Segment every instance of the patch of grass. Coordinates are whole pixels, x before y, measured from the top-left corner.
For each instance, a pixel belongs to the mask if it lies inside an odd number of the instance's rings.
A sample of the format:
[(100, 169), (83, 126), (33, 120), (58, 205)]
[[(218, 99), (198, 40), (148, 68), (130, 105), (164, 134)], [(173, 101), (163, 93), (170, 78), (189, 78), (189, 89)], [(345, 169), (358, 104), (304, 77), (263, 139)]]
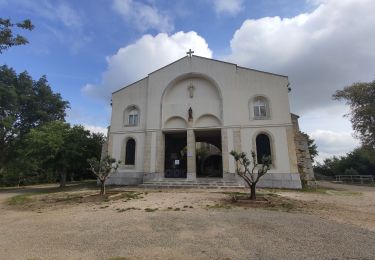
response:
[(359, 196), (363, 194), (361, 192), (351, 191), (341, 191), (331, 190), (327, 192), (330, 194), (336, 195), (347, 196)]
[(275, 193), (267, 193), (264, 195), (268, 196), (273, 197), (279, 197), (279, 195)]
[(108, 258), (108, 260), (128, 260), (131, 258), (117, 256), (115, 257)]
[(128, 192), (124, 192), (124, 198), (126, 198), (128, 200), (136, 199), (140, 199), (144, 197), (140, 196), (143, 194), (140, 192), (130, 191), (126, 191)]
[(158, 208), (145, 208), (144, 210), (147, 212), (154, 212), (158, 210)]
[(133, 207), (130, 207), (122, 209), (118, 208), (116, 209), (119, 213), (128, 211), (133, 210), (142, 210), (139, 208)]
[(11, 206), (31, 210), (29, 209), (52, 207), (50, 206), (69, 205), (73, 205), (91, 203), (101, 204), (101, 209), (109, 207), (106, 204), (116, 200), (120, 200), (125, 198), (124, 202), (131, 200), (139, 199), (143, 198), (142, 193), (141, 192), (131, 191), (119, 192), (121, 191), (113, 191), (109, 189), (105, 196), (100, 196), (96, 191), (86, 190), (85, 188), (76, 190), (58, 189), (55, 188), (51, 189), (43, 189), (34, 191), (27, 193), (14, 196), (8, 199), (7, 204)]
[(234, 195), (239, 196), (245, 196), (250, 194), (243, 192), (221, 192), (219, 193), (226, 194), (232, 196), (236, 196)]
[(182, 209), (178, 208), (175, 208), (174, 211), (180, 211)]
[(311, 193), (324, 194), (328, 194), (327, 192), (328, 190), (324, 188), (317, 188), (307, 187), (300, 190), (296, 190), (300, 192)]
[(32, 201), (33, 201), (33, 199), (29, 197), (33, 195), (33, 194), (28, 193), (30, 194), (25, 194), (17, 195), (12, 197), (7, 201), (8, 205), (17, 206), (21, 206), (26, 204)]
[(281, 203), (280, 207), (286, 210), (286, 211), (290, 211), (296, 208), (296, 207), (293, 203), (287, 202), (283, 202), (285, 203)]
[(231, 209), (232, 207), (232, 206), (224, 204), (216, 204), (212, 205), (206, 205), (206, 208), (211, 209)]

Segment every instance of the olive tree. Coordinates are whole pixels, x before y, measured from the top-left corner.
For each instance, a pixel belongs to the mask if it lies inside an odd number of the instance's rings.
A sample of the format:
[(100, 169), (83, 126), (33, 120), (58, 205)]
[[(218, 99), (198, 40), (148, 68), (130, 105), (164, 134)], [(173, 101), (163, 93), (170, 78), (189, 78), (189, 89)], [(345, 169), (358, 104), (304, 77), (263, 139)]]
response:
[(270, 168), (271, 162), (271, 156), (262, 156), (262, 162), (260, 163), (257, 162), (256, 155), (254, 151), (251, 152), (251, 161), (247, 156), (246, 152), (240, 152), (232, 151), (229, 153), (233, 156), (236, 163), (236, 173), (246, 182), (250, 189), (250, 200), (256, 200), (256, 186), (260, 178), (267, 173)]
[(116, 172), (118, 167), (121, 162), (114, 159), (107, 155), (107, 156), (103, 157), (99, 162), (96, 158), (92, 158), (88, 160), (89, 166), (90, 164), (90, 169), (93, 173), (98, 179), (100, 183), (100, 195), (104, 196), (106, 192), (105, 189), (105, 183), (108, 177), (111, 172)]

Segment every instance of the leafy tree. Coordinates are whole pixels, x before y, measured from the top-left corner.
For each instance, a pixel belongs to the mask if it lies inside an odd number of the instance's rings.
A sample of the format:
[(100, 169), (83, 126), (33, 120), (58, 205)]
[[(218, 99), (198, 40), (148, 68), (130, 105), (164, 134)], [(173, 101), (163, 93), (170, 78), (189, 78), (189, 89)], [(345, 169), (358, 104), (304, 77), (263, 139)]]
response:
[(10, 19), (6, 19), (0, 18), (0, 54), (2, 53), (9, 48), (14, 46), (23, 45), (28, 43), (28, 41), (25, 37), (18, 34), (14, 35), (13, 31), (15, 27), (21, 29), (28, 30), (30, 31), (34, 29), (34, 26), (29, 19), (27, 19), (21, 22), (16, 24), (12, 23)]
[(5, 65), (0, 67), (0, 100), (1, 104), (0, 109), (0, 155), (0, 173), (5, 171), (5, 166), (21, 155), (17, 152), (23, 153), (21, 148), (24, 135), (34, 128), (45, 123), (57, 120), (64, 120), (66, 115), (65, 110), (69, 107), (69, 103), (61, 98), (60, 94), (54, 93), (49, 85), (47, 80), (44, 76), (35, 82), (26, 72), (20, 73), (18, 76), (14, 70)]
[(44, 178), (51, 175), (59, 179), (61, 187), (64, 187), (68, 176), (72, 181), (74, 177), (81, 178), (82, 174), (88, 171), (89, 165), (86, 158), (97, 157), (101, 156), (101, 147), (104, 141), (103, 135), (99, 134), (92, 134), (82, 126), (76, 126), (70, 127), (70, 125), (62, 121), (53, 121), (33, 129), (25, 136), (24, 146), (24, 153), (23, 160), (28, 172), (32, 172), (37, 176)]
[(364, 146), (369, 146), (375, 149), (375, 80), (368, 83), (354, 83), (353, 85), (346, 87), (342, 90), (339, 90), (333, 95), (333, 99), (338, 100), (345, 100), (350, 107), (351, 112), (345, 116), (350, 116), (350, 120), (358, 138), (359, 138)]
[(357, 175), (355, 174), (364, 175), (375, 175), (375, 149), (368, 147), (362, 147), (355, 149), (351, 152), (346, 154), (345, 156), (328, 158), (324, 160), (322, 164), (318, 163), (314, 168), (314, 172), (328, 176), (343, 175)]
[(116, 172), (118, 167), (121, 162), (119, 161), (116, 162), (116, 160), (107, 155), (100, 161), (99, 162), (96, 158), (92, 158), (88, 160), (89, 165), (92, 172), (97, 177), (100, 182), (100, 187), (101, 187), (100, 191), (100, 195), (104, 196), (106, 192), (105, 187), (105, 183), (109, 175), (112, 171)]
[[(271, 158), (268, 156), (263, 156), (261, 164), (257, 163), (256, 156), (255, 152), (251, 152), (252, 161), (247, 157), (246, 153), (242, 152), (231, 151), (230, 153), (234, 158), (236, 162), (236, 172), (248, 185), (250, 189), (250, 200), (256, 200), (256, 185), (261, 177), (267, 173), (270, 168), (271, 162)], [(253, 165), (250, 170), (251, 163)]]
[(25, 137), (26, 151), (26, 158), (34, 162), (33, 166), (39, 170), (50, 170), (58, 176), (60, 181), (60, 187), (65, 187), (66, 181), (67, 167), (71, 158), (69, 146), (65, 141), (68, 137), (70, 128), (69, 124), (61, 121), (55, 121), (42, 125), (42, 126), (31, 130)]
[(68, 135), (66, 136), (65, 143), (66, 148), (69, 152), (67, 155), (67, 173), (71, 180), (75, 178), (91, 178), (92, 176), (91, 172), (88, 170), (89, 166), (87, 158), (97, 157), (97, 158), (101, 156), (101, 152), (102, 146), (104, 142), (104, 138), (103, 134), (93, 133), (83, 128), (83, 126), (77, 125), (79, 126), (73, 126), (69, 131)]

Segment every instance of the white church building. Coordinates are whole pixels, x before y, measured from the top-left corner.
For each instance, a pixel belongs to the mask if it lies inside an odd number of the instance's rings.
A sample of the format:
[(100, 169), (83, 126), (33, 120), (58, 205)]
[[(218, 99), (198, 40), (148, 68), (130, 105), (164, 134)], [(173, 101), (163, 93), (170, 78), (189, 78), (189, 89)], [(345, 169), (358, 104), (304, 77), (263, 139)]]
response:
[[(193, 55), (189, 51), (187, 56), (176, 61), (151, 73), (146, 77), (120, 89), (112, 94), (112, 110), (111, 123), (108, 131), (107, 152), (111, 157), (121, 161), (119, 168), (108, 180), (108, 184), (125, 185), (135, 185), (153, 181), (160, 182), (173, 179), (193, 183), (208, 179), (212, 180), (242, 183), (240, 178), (235, 173), (235, 161), (230, 154), (232, 150), (243, 151), (250, 155), (251, 150), (255, 152), (258, 159), (266, 155), (272, 158), (271, 170), (259, 181), (259, 186), (289, 188), (301, 188), (300, 170), (311, 172), (311, 160), (307, 162), (307, 167), (302, 167), (309, 155), (305, 141), (297, 138), (299, 134), (297, 116), (291, 114), (288, 95), (289, 89), (288, 77), (238, 66), (234, 64)], [(300, 160), (302, 166), (297, 165)]]

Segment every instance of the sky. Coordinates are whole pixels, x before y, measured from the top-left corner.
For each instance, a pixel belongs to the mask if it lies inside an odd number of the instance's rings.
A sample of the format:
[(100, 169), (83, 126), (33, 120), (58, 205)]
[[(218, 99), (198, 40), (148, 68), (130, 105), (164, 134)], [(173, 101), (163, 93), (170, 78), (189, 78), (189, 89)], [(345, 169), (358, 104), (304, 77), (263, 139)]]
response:
[(12, 48), (0, 55), (0, 65), (7, 64), (19, 73), (26, 70), (36, 80), (45, 74), (54, 92), (59, 92), (70, 104), (67, 121), (73, 124), (80, 124), (93, 131), (105, 132), (110, 122), (110, 97), (112, 92), (146, 76), (151, 72), (184, 56), (191, 47), (197, 55), (235, 63), (242, 66), (289, 76), (292, 90), (290, 96), (291, 111), (300, 115), (300, 129), (315, 139), (319, 152), (318, 162), (333, 155), (343, 155), (359, 145), (359, 141), (353, 137), (353, 133), (349, 119), (342, 116), (350, 111), (345, 103), (332, 100), (331, 96), (337, 90), (356, 82), (369, 82), (375, 78), (375, 0), (370, 0), (160, 0), (82, 0), (78, 1), (42, 0), (0, 0), (0, 16), (16, 22), (25, 19), (31, 19), (36, 28), (30, 32), (18, 31), (29, 39), (30, 44)]

